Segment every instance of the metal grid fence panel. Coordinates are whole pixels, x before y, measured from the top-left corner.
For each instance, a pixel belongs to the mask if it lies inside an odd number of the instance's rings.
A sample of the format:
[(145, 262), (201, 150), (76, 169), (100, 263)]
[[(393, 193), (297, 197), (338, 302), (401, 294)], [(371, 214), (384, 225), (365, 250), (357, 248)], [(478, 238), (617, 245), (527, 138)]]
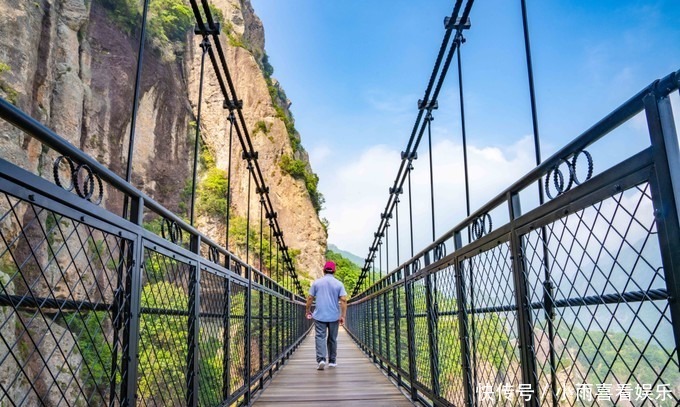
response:
[(125, 254), (132, 249), (131, 242), (111, 231), (84, 224), (79, 214), (64, 215), (2, 192), (0, 196), (0, 371), (0, 405), (48, 405), (52, 406), (117, 404), (120, 384), (121, 342), (120, 327), (124, 323), (122, 314), (115, 311), (114, 301), (124, 301), (124, 296), (114, 297), (129, 272), (130, 265)]
[(188, 347), (189, 303), (189, 279), (194, 270), (192, 265), (145, 247), (139, 330), (138, 403), (147, 406), (185, 406), (187, 389), (186, 379)]
[(430, 358), (431, 353), (430, 342), (428, 335), (428, 328), (426, 298), (426, 292), (425, 279), (413, 281), (412, 286), (414, 300), (413, 305), (414, 333), (414, 344), (416, 372), (416, 381), (424, 387), (429, 388), (431, 383)]
[(401, 367), (404, 372), (409, 372), (409, 342), (408, 337), (407, 314), (405, 286), (406, 285), (400, 284), (397, 288), (396, 292), (397, 294), (397, 307), (399, 314), (399, 322), (400, 334), (399, 338), (400, 344), (399, 343), (400, 361)]
[[(497, 402), (515, 406), (524, 403), (515, 396), (515, 391), (521, 382), (520, 359), (518, 346), (517, 313), (509, 242), (505, 242), (491, 249), (480, 253), (463, 262), (463, 273), (466, 290), (466, 305), (469, 318), (472, 382), (472, 387), (475, 394), (475, 402), (479, 405), (493, 405)], [(500, 389), (498, 399), (489, 396)]]
[(436, 306), (438, 313), (438, 344), (437, 355), (439, 371), (440, 395), (458, 405), (464, 405), (464, 394), (463, 371), (458, 308), (458, 304), (455, 269), (452, 265), (436, 273), (437, 288), (435, 295)]
[(216, 406), (221, 403), (223, 394), (224, 380), (223, 376), (225, 352), (224, 346), (225, 328), (226, 330), (225, 312), (227, 305), (228, 295), (226, 291), (227, 279), (214, 273), (202, 270), (200, 282), (200, 316), (198, 346), (199, 368), (199, 396), (198, 405), (203, 406)]
[(230, 383), (229, 381), (230, 396), (242, 390), (245, 385), (246, 353), (246, 342), (245, 315), (247, 296), (247, 286), (232, 283), (230, 289), (230, 310), (229, 308), (230, 320), (229, 336), (230, 346), (230, 361), (229, 365), (230, 373)]
[[(533, 306), (534, 333), (540, 398), (543, 405), (552, 405), (553, 398), (563, 405), (601, 405), (604, 399), (613, 403), (643, 405), (677, 405), (680, 387), (680, 376), (662, 266), (649, 184), (643, 183), (548, 224), (545, 228), (545, 240), (542, 230), (538, 229), (524, 236), (527, 254), (527, 272)], [(647, 398), (643, 392), (646, 386), (653, 390)], [(544, 246), (547, 252), (547, 263), (543, 261)], [(554, 379), (555, 391), (551, 387)]]

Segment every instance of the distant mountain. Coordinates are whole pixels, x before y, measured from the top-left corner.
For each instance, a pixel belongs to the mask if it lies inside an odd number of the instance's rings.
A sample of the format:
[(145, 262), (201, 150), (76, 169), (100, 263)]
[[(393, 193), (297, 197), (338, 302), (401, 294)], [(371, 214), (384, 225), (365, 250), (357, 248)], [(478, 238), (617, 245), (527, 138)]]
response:
[(364, 265), (364, 259), (352, 253), (339, 249), (336, 245), (329, 243), (328, 246), (328, 250), (337, 253), (341, 255), (355, 264), (359, 267), (362, 268)]

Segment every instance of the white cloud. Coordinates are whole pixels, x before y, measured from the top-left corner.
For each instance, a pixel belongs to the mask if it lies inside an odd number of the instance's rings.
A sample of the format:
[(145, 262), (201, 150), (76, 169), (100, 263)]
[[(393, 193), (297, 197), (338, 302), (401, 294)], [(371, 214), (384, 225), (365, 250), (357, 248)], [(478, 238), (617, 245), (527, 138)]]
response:
[[(366, 149), (353, 161), (326, 163), (318, 168), (321, 179), (321, 188), (326, 198), (326, 208), (322, 213), (330, 222), (329, 241), (362, 257), (366, 255), (380, 220), (380, 213), (384, 210), (388, 196), (388, 189), (393, 184), (400, 158), (400, 151), (383, 145), (377, 145)], [(528, 136), (507, 147), (469, 146), (470, 189), (472, 200), (472, 210), (489, 200), (533, 167), (533, 144)], [(435, 139), (433, 161), (436, 225), (437, 237), (465, 218), (465, 196), (462, 145), (449, 139)], [(432, 241), (429, 163), (426, 137), (419, 148), (419, 159), (415, 161), (412, 175), (413, 191), (414, 245), (416, 251)], [(410, 245), (404, 238), (408, 233), (408, 191), (405, 185), (400, 207), (401, 261), (405, 260)], [(391, 266), (395, 265), (394, 228), (396, 222), (392, 219), (390, 259)]]

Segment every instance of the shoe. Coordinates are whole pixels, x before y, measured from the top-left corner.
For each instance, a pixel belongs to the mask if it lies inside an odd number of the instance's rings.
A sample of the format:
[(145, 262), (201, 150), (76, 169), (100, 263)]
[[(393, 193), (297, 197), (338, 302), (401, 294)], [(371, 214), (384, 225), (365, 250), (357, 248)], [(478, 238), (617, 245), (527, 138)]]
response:
[(328, 364), (329, 368), (333, 368), (337, 367), (337, 363), (333, 362), (332, 362)]
[(322, 361), (318, 362), (317, 370), (324, 370), (325, 368), (325, 361)]

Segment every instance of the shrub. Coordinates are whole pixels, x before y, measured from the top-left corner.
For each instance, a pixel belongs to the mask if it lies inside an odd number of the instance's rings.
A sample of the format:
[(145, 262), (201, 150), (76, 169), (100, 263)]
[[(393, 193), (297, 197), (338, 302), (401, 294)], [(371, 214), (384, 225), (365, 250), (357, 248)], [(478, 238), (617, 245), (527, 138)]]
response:
[(227, 172), (223, 170), (214, 167), (207, 170), (205, 175), (198, 186), (197, 191), (197, 209), (198, 211), (211, 216), (225, 218), (227, 211), (227, 202), (226, 198), (228, 187)]
[(306, 164), (304, 161), (292, 158), (292, 157), (286, 154), (282, 154), (279, 165), (283, 172), (297, 179), (306, 179), (307, 170), (306, 169)]
[(170, 42), (184, 41), (186, 34), (194, 25), (194, 16), (191, 8), (181, 0), (151, 0), (149, 7), (149, 15), (148, 28), (150, 36), (158, 38), (162, 43), (166, 44)]
[(262, 120), (260, 120), (256, 122), (254, 126), (253, 135), (255, 135), (260, 132), (266, 135), (267, 134), (269, 133), (269, 128), (267, 125), (267, 123)]
[(318, 190), (318, 184), (319, 180), (318, 175), (307, 170), (307, 165), (303, 160), (295, 159), (284, 153), (279, 161), (279, 165), (283, 172), (297, 179), (305, 180), (305, 186), (310, 196), (312, 204), (316, 211), (318, 213), (323, 207), (325, 200), (323, 196)]

